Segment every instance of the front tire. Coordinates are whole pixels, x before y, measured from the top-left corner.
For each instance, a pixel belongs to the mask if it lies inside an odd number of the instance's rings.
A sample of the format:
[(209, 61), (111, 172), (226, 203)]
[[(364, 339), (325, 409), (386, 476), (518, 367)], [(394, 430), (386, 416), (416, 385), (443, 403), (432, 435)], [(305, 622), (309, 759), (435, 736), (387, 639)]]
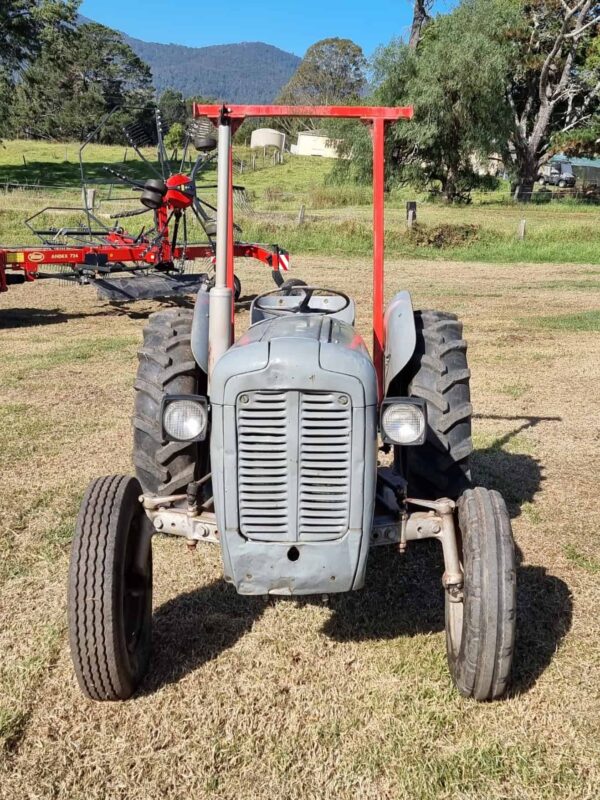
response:
[(510, 519), (504, 501), (499, 493), (479, 487), (465, 492), (458, 501), (458, 520), (464, 577), (462, 600), (456, 600), (446, 592), (446, 637), (448, 661), (453, 680), (462, 695), (482, 701), (499, 699), (506, 691), (509, 681), (514, 649), (516, 617), (516, 563)]
[(206, 394), (206, 377), (196, 363), (191, 349), (192, 309), (174, 308), (152, 314), (144, 331), (144, 343), (138, 354), (139, 364), (135, 385), (136, 395), (133, 423), (134, 431), (133, 461), (136, 469), (136, 475), (145, 493), (157, 495), (169, 495), (185, 492), (188, 484), (208, 471), (208, 441), (199, 443), (171, 442), (164, 439), (160, 414), (162, 399), (167, 394)]
[(126, 700), (133, 694), (146, 672), (150, 655), (152, 612), (152, 569), (151, 536), (139, 498), (142, 489), (135, 478), (123, 476), (110, 476), (97, 479), (88, 488), (80, 510), (71, 552), (68, 593), (68, 617), (70, 646), (75, 672), (82, 692), (92, 700)]
[(437, 311), (415, 311), (416, 343), (415, 352), (409, 366), (408, 395), (425, 400), (427, 411), (427, 437), (424, 445), (405, 448), (402, 454), (405, 460), (404, 468), (410, 494), (424, 499), (436, 499), (443, 496), (455, 500), (470, 484), (470, 471), (469, 458), (472, 451), (471, 426), (472, 407), (470, 401), (470, 372), (467, 361), (467, 344), (462, 338), (462, 324), (454, 314)]

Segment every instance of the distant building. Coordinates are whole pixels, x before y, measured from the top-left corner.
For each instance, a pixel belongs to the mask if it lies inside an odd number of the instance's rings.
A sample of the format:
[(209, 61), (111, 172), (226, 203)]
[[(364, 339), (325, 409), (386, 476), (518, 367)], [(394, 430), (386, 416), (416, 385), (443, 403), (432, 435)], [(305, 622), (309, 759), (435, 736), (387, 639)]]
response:
[(329, 138), (325, 132), (318, 130), (314, 131), (303, 131), (298, 134), (298, 139), (297, 144), (291, 144), (291, 154), (303, 156), (318, 156), (326, 158), (338, 158), (337, 146), (338, 142)]
[(283, 153), (285, 148), (286, 138), (285, 134), (273, 129), (263, 128), (252, 131), (250, 149), (262, 149), (267, 147), (271, 147), (276, 149)]

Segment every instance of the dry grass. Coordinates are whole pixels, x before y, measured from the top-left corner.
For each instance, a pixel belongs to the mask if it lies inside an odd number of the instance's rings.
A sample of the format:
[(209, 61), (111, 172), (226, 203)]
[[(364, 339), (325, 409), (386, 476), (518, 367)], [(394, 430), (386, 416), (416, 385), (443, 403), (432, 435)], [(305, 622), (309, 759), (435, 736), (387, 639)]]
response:
[[(88, 481), (99, 474), (131, 470), (129, 430), (136, 348), (150, 303), (124, 313), (96, 300), (93, 291), (42, 284), (14, 288), (0, 298), (0, 520), (0, 737), (0, 798), (151, 798), (330, 799), (529, 798), (597, 798), (600, 793), (600, 675), (598, 489), (600, 339), (594, 326), (539, 325), (540, 318), (592, 319), (600, 306), (598, 287), (572, 286), (591, 272), (584, 267), (538, 265), (530, 269), (473, 264), (394, 262), (388, 268), (389, 287), (409, 287), (419, 306), (445, 308), (463, 316), (473, 372), (478, 480), (503, 491), (509, 502), (521, 559), (519, 575), (519, 635), (514, 687), (507, 701), (485, 706), (459, 698), (450, 684), (445, 662), (440, 556), (434, 546), (414, 544), (404, 558), (384, 549), (372, 555), (366, 590), (330, 600), (269, 601), (241, 598), (222, 583), (218, 551), (207, 549), (192, 557), (179, 542), (155, 541), (155, 649), (150, 674), (140, 696), (125, 705), (93, 705), (80, 696), (71, 668), (65, 630), (65, 594), (68, 545), (78, 502)], [(367, 336), (370, 269), (366, 262), (296, 258), (297, 276), (346, 289), (359, 299), (360, 331)], [(268, 269), (245, 265), (239, 269), (246, 288), (269, 289)], [(237, 315), (240, 329), (247, 325), (247, 311)]]

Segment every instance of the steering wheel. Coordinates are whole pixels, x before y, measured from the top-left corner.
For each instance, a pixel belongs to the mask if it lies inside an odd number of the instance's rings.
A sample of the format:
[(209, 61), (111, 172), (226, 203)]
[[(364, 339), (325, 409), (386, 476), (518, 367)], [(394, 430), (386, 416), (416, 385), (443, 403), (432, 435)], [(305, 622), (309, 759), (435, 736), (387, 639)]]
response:
[[(277, 316), (282, 316), (294, 314), (314, 314), (329, 315), (336, 314), (348, 308), (352, 302), (349, 296), (340, 291), (301, 285), (291, 285), (265, 293), (257, 297), (254, 302), (254, 307), (266, 314)], [(320, 293), (325, 297), (340, 297), (345, 303), (339, 308), (311, 308), (311, 300), (316, 293)], [(263, 304), (263, 299), (280, 297), (280, 305)], [(284, 304), (284, 300), (291, 297), (298, 298), (297, 302), (293, 304)]]

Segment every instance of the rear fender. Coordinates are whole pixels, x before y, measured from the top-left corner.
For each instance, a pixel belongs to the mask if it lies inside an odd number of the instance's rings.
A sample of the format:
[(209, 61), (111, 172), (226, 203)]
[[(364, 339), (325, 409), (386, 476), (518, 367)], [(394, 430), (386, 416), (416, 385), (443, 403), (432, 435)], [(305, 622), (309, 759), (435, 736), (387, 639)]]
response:
[(410, 293), (406, 291), (398, 292), (387, 306), (384, 319), (385, 345), (384, 388), (384, 395), (387, 395), (391, 384), (407, 365), (412, 357), (416, 346), (416, 334), (414, 314)]

